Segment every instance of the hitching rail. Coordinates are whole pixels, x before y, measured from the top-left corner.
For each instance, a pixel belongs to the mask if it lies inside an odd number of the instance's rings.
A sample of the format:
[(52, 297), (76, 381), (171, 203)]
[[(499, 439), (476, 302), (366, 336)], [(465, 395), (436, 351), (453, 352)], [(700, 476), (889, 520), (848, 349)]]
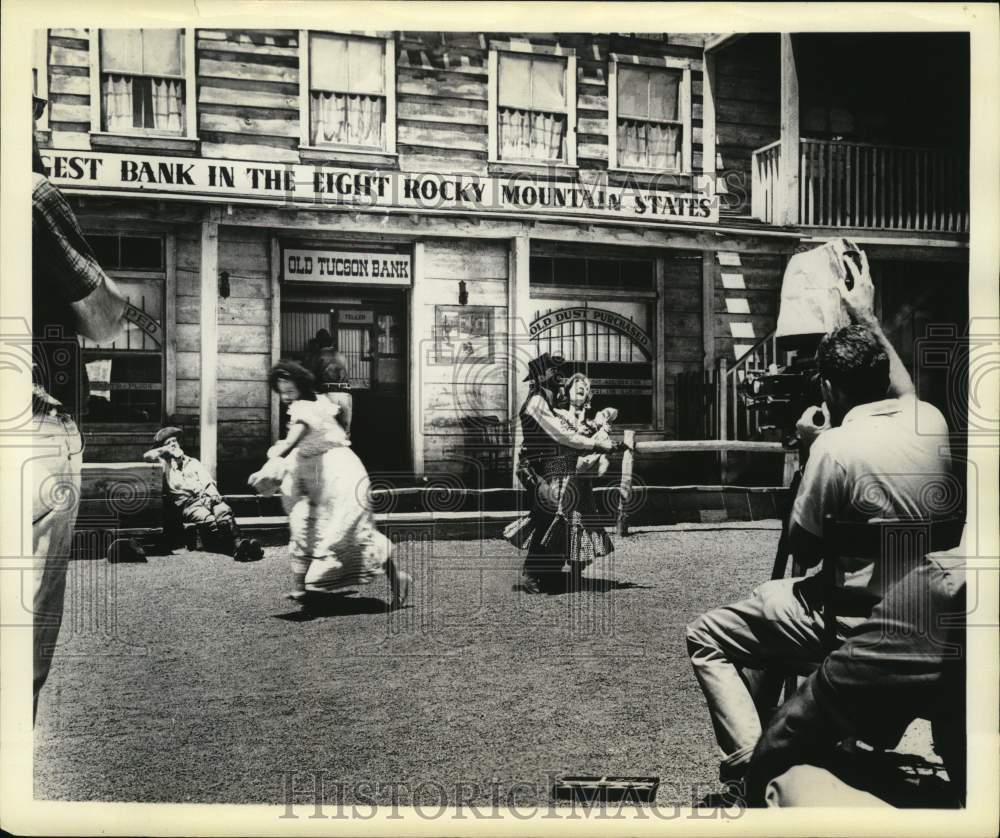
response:
[(777, 442), (722, 440), (668, 440), (636, 442), (634, 430), (625, 430), (624, 435), (625, 450), (622, 461), (622, 477), (619, 491), (620, 497), (617, 525), (618, 536), (628, 535), (627, 508), (632, 492), (634, 462), (637, 455), (651, 455), (696, 452), (711, 452), (720, 453), (739, 452), (781, 454), (786, 458), (785, 467), (785, 485), (788, 485), (791, 473), (788, 469), (794, 470), (794, 454)]

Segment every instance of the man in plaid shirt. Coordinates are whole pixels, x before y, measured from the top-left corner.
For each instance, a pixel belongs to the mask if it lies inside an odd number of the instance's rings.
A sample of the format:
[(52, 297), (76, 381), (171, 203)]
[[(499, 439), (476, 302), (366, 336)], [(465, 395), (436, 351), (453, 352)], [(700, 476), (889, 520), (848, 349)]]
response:
[[(110, 341), (124, 325), (125, 300), (97, 262), (66, 199), (48, 180), (36, 143), (33, 156), (32, 245), (33, 413), (37, 456), (33, 457), (33, 547), (35, 566), (33, 611), (34, 621), (34, 709), (37, 713), (38, 695), (47, 678), (62, 619), (67, 567), (79, 503), (81, 480), (82, 438), (76, 422), (87, 401), (87, 384), (77, 334), (95, 341)], [(39, 118), (47, 102), (34, 98), (34, 119)]]

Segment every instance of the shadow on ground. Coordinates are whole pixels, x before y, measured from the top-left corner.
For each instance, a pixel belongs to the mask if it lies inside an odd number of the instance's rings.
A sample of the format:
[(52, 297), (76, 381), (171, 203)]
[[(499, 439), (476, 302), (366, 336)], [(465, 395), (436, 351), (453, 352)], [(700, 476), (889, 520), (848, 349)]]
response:
[(515, 590), (525, 556), (501, 540), (417, 541), (397, 547), (400, 566), (415, 577), (408, 608), (387, 610), (388, 585), (384, 578), (350, 596), (321, 594), (317, 610), (303, 614), (283, 597), (291, 582), (286, 548), (268, 547), (264, 561), (248, 564), (185, 550), (140, 564), (110, 565), (102, 561), (72, 561), (67, 581), (66, 612), (50, 679), (41, 696), (34, 736), (35, 795), (37, 799), (284, 804), (290, 775), (305, 818), (312, 814), (313, 772), (324, 772), (328, 787), (346, 805), (437, 805), (444, 800), (482, 807), (547, 805), (556, 775), (645, 775), (661, 777), (657, 803), (689, 805), (718, 789), (717, 758), (709, 718), (686, 653), (684, 627), (697, 613), (746, 595), (769, 576), (779, 532), (748, 529), (725, 532), (669, 531), (616, 538), (616, 551), (587, 570), (585, 589), (566, 596), (538, 596)]
[(357, 591), (329, 592), (321, 592), (309, 591), (301, 606), (290, 612), (274, 615), (276, 619), (285, 620), (289, 622), (307, 622), (315, 619), (385, 613), (388, 609), (387, 603), (382, 600), (365, 596), (356, 596)]

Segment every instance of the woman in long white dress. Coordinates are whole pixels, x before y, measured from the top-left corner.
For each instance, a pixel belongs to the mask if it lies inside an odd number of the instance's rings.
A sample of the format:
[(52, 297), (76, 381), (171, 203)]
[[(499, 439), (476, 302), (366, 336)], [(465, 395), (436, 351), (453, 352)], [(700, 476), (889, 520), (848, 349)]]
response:
[(306, 598), (307, 588), (330, 591), (365, 584), (383, 575), (388, 577), (394, 607), (400, 607), (406, 601), (412, 579), (397, 568), (392, 558), (392, 542), (376, 529), (369, 504), (369, 475), (354, 451), (338, 418), (338, 405), (316, 397), (314, 375), (294, 362), (280, 362), (270, 371), (269, 384), (289, 408), (289, 434), (269, 449), (267, 465), (249, 478), (250, 485), (265, 494), (280, 488), (291, 534), (290, 549), (293, 589), (288, 597), (300, 602)]

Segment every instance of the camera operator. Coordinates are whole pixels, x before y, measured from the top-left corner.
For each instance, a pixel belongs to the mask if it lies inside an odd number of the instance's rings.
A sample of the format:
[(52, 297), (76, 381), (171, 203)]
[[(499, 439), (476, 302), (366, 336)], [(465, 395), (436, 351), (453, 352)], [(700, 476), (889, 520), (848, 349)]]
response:
[[(860, 265), (846, 264), (854, 282), (837, 286), (854, 324), (834, 330), (821, 341), (817, 354), (825, 422), (818, 426), (811, 421), (819, 406), (807, 408), (798, 425), (807, 461), (791, 516), (789, 535), (791, 550), (799, 564), (809, 569), (819, 562), (824, 515), (847, 520), (867, 520), (878, 517), (924, 517), (922, 502), (929, 484), (946, 481), (949, 464), (946, 423), (935, 407), (917, 400), (912, 381), (873, 314), (871, 283), (858, 281), (868, 273), (867, 259), (862, 258)], [(749, 598), (702, 614), (687, 627), (687, 644), (695, 674), (704, 693), (721, 753), (720, 781), (740, 782), (761, 731), (761, 714), (770, 712), (780, 685), (779, 679), (757, 677), (761, 671), (780, 670), (782, 666), (818, 664), (824, 658), (822, 596), (818, 577), (776, 579), (760, 585)], [(880, 595), (896, 580), (883, 579), (879, 568), (846, 559), (844, 585), (866, 586)], [(860, 618), (838, 619), (838, 636), (864, 621)]]
[[(830, 654), (794, 695), (779, 708), (761, 736), (745, 776), (746, 802), (752, 806), (886, 806), (925, 808), (964, 806), (966, 758), (965, 699), (966, 577), (964, 550), (960, 548), (930, 555), (888, 592), (869, 618), (839, 649)], [(880, 752), (850, 751), (836, 747), (845, 739), (861, 736), (865, 742), (884, 748), (894, 748), (915, 718), (931, 720), (934, 750), (942, 757), (949, 778), (946, 785), (937, 777), (912, 777)]]

